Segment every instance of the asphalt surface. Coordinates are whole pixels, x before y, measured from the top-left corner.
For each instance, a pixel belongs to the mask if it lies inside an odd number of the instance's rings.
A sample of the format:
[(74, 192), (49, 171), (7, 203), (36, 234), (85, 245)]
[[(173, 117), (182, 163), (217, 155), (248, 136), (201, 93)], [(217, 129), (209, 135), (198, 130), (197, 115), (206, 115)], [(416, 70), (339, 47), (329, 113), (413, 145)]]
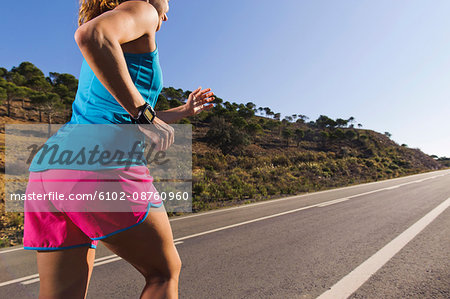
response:
[[(396, 298), (450, 298), (450, 177), (450, 171), (447, 170), (297, 196), (237, 207), (185, 216), (171, 219), (175, 242), (183, 263), (179, 290), (180, 298), (318, 298)], [(96, 255), (97, 262), (89, 288), (88, 298), (138, 298), (143, 285), (143, 278), (129, 265), (100, 245)], [(0, 250), (0, 298), (37, 298), (39, 284), (34, 252), (23, 250), (21, 246)], [(368, 272), (372, 273), (358, 283), (354, 280), (346, 281), (348, 275)], [(400, 238), (405, 243), (389, 256), (389, 250)], [(372, 265), (372, 272), (365, 268), (368, 263)], [(430, 221), (423, 225), (425, 217)]]

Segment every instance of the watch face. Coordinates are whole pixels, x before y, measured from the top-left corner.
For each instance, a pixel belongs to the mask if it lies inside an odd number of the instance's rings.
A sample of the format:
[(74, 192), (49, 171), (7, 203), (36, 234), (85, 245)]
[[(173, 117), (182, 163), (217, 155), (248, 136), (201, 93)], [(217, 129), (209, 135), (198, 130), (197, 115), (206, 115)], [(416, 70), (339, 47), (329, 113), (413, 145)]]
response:
[(154, 120), (153, 119), (153, 115), (150, 111), (149, 109), (145, 109), (144, 114), (146, 118), (150, 121)]

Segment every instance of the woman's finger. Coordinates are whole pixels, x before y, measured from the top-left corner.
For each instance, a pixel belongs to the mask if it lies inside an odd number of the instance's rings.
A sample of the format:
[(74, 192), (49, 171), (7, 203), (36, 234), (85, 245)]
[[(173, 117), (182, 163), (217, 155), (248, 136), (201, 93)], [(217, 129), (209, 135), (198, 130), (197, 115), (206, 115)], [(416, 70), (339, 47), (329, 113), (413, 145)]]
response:
[(173, 127), (171, 127), (171, 140), (170, 144), (171, 146), (174, 142), (175, 133)]
[(210, 92), (211, 90), (212, 89), (209, 88), (205, 89), (200, 92), (200, 96), (203, 97), (204, 97), (206, 93)]
[(214, 104), (210, 104), (208, 105), (202, 106), (201, 109), (204, 110), (208, 110), (214, 107)]
[(204, 104), (211, 101), (215, 100), (215, 97), (209, 96), (205, 97), (201, 97), (194, 102), (194, 106), (196, 106)]
[(215, 94), (212, 92), (207, 93), (201, 94), (201, 96), (199, 98), (203, 99), (209, 97), (213, 96)]
[(200, 93), (202, 88), (201, 87), (197, 88), (193, 93), (192, 91), (192, 95), (196, 98), (198, 97)]
[(215, 98), (209, 97), (211, 98), (206, 98), (201, 100), (194, 103), (194, 107), (202, 106), (203, 105), (207, 103), (215, 100)]

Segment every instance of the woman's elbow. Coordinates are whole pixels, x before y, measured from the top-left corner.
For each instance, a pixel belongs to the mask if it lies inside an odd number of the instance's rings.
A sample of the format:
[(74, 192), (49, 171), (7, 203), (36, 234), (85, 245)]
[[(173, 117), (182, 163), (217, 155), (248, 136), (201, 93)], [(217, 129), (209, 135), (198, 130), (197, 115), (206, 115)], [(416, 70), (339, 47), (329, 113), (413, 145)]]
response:
[(74, 38), (79, 48), (82, 49), (88, 48), (97, 47), (101, 48), (105, 43), (107, 43), (104, 35), (101, 30), (98, 29), (98, 28), (86, 26), (80, 26), (76, 31), (74, 35)]
[(84, 47), (88, 42), (89, 38), (89, 34), (87, 32), (84, 27), (79, 27), (76, 31), (74, 35), (74, 37), (75, 41), (80, 48)]

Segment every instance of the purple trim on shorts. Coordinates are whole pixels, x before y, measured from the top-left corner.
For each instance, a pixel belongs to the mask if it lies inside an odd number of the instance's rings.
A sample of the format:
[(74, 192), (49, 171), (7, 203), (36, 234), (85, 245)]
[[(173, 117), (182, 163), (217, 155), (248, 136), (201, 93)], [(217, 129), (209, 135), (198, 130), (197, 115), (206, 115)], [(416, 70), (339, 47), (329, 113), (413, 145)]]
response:
[(95, 241), (98, 240), (102, 240), (108, 237), (116, 234), (127, 230), (132, 228), (144, 222), (148, 215), (151, 207), (153, 206), (158, 208), (162, 206), (164, 202), (160, 202), (162, 203), (158, 205), (155, 205), (150, 202), (148, 204), (146, 213), (144, 217), (137, 223), (128, 227), (115, 231), (104, 236), (93, 238), (90, 239)]

